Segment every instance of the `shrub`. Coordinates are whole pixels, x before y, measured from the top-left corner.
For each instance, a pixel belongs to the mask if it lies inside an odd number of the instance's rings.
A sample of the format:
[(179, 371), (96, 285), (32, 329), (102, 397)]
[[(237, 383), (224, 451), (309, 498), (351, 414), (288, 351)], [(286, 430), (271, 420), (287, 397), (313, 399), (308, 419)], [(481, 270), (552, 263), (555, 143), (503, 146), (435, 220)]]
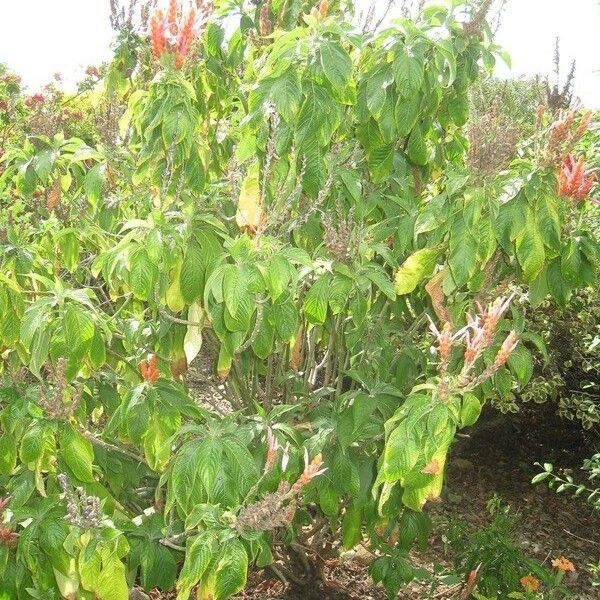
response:
[[(532, 359), (521, 308), (508, 297), (510, 285), (525, 285), (534, 304), (550, 296), (565, 305), (574, 289), (593, 283), (597, 241), (581, 222), (592, 205), (578, 192), (558, 192), (557, 170), (589, 124), (589, 114), (568, 113), (546, 128), (537, 151), (494, 178), (472, 180), (464, 165), (469, 88), (498, 55), (484, 20), (487, 3), (455, 2), (453, 8), (429, 7), (414, 21), (403, 19), (378, 32), (357, 33), (339, 9), (325, 1), (305, 15), (301, 2), (260, 3), (243, 12), (237, 29), (229, 32), (202, 1), (196, 13), (171, 1), (168, 11), (149, 15), (150, 39), (133, 31), (127, 18), (112, 61), (94, 93), (102, 97), (105, 119), (94, 123), (97, 143), (56, 135), (31, 137), (24, 125), (12, 132), (1, 163), (2, 247), (0, 287), (2, 366), (0, 487), (5, 498), (0, 590), (13, 597), (126, 599), (130, 585), (177, 590), (179, 598), (224, 599), (244, 588), (248, 567), (297, 562), (310, 571), (308, 556), (337, 551), (324, 537), (348, 549), (367, 537), (377, 556), (371, 570), (392, 597), (414, 574), (408, 558), (412, 544), (425, 544), (430, 525), (422, 506), (440, 496), (447, 452), (457, 430), (472, 425), (489, 397), (510, 397), (530, 379)], [(203, 357), (210, 361), (217, 384), (196, 403), (185, 384), (187, 370)]]

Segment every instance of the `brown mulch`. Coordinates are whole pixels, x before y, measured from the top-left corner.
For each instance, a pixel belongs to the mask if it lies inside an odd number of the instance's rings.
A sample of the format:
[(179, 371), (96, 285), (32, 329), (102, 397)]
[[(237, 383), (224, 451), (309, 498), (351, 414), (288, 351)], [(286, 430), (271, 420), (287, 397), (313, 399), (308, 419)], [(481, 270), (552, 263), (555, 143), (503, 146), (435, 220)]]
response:
[[(600, 599), (600, 593), (591, 588), (588, 564), (600, 560), (600, 525), (598, 517), (583, 500), (556, 494), (543, 484), (531, 485), (531, 479), (540, 470), (533, 463), (550, 462), (572, 472), (574, 479), (583, 481), (579, 473), (583, 459), (592, 455), (600, 446), (598, 438), (584, 434), (579, 426), (557, 418), (551, 406), (525, 406), (518, 414), (502, 415), (489, 409), (477, 425), (459, 438), (452, 449), (441, 502), (427, 508), (434, 523), (429, 549), (424, 554), (414, 553), (415, 564), (432, 572), (434, 565), (451, 566), (451, 558), (447, 555), (442, 538), (450, 520), (459, 520), (473, 530), (483, 527), (490, 519), (485, 505), (496, 494), (516, 512), (521, 515), (516, 542), (525, 554), (549, 566), (551, 559), (562, 555), (569, 558), (577, 568), (566, 581), (576, 600)], [(284, 584), (270, 568), (251, 572), (245, 590), (234, 600), (386, 600), (383, 588), (372, 583), (362, 556), (350, 557), (345, 560), (331, 560), (326, 562), (319, 577), (300, 587), (291, 582)], [(417, 600), (421, 598), (457, 599), (457, 590), (439, 588), (434, 596), (427, 595), (425, 586), (414, 584), (401, 591), (398, 599)], [(214, 392), (211, 398), (202, 398), (203, 403), (222, 406), (227, 413), (226, 401)], [(174, 598), (170, 595), (150, 594), (151, 600), (164, 600)], [(192, 375), (199, 380), (206, 378), (205, 369), (201, 368)]]
[[(552, 407), (525, 407), (519, 414), (502, 415), (490, 410), (475, 428), (459, 439), (452, 449), (442, 501), (428, 509), (435, 523), (428, 552), (413, 556), (420, 566), (432, 570), (435, 563), (450, 567), (451, 560), (445, 553), (442, 537), (450, 519), (460, 520), (474, 530), (485, 525), (490, 518), (485, 505), (496, 494), (521, 516), (516, 542), (525, 554), (549, 566), (551, 559), (562, 555), (568, 557), (578, 570), (566, 580), (575, 600), (599, 599), (600, 594), (591, 588), (587, 564), (600, 559), (600, 539), (598, 518), (584, 501), (552, 492), (543, 484), (531, 485), (531, 478), (540, 471), (535, 462), (551, 462), (566, 469), (571, 469), (576, 480), (583, 459), (591, 456), (599, 441), (585, 436), (578, 425), (559, 420), (552, 411)], [(247, 588), (235, 600), (385, 600), (385, 593), (369, 579), (366, 566), (350, 561), (329, 561), (324, 570), (324, 580), (316, 580), (300, 589), (292, 584), (285, 585), (269, 570), (252, 573)], [(399, 599), (414, 600), (426, 597), (425, 587), (415, 584), (400, 592)], [(457, 598), (457, 592), (439, 588), (435, 598)]]

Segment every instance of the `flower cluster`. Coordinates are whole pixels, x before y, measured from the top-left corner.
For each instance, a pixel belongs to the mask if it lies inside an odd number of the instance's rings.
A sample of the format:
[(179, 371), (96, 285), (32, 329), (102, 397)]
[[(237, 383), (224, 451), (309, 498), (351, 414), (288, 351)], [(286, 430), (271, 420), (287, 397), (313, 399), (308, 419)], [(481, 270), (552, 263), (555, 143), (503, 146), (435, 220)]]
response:
[[(508, 308), (513, 296), (506, 298), (500, 297), (484, 308), (477, 302), (479, 313), (475, 316), (467, 315), (467, 326), (454, 333), (450, 324), (446, 322), (440, 331), (431, 320), (430, 329), (437, 339), (437, 351), (440, 360), (438, 365), (438, 369), (441, 379), (438, 389), (439, 396), (444, 399), (448, 397), (451, 391), (467, 391), (473, 389), (491, 377), (500, 368), (506, 363), (510, 355), (516, 347), (518, 342), (515, 331), (511, 331), (505, 339), (497, 353), (493, 362), (480, 374), (476, 376), (472, 373), (474, 366), (485, 350), (492, 344), (498, 324), (502, 316)], [(451, 380), (448, 373), (451, 351), (454, 343), (464, 341), (463, 366), (458, 376)]]
[(95, 496), (88, 496), (82, 487), (75, 488), (75, 494), (70, 488), (67, 476), (62, 472), (57, 478), (60, 486), (64, 493), (67, 506), (67, 512), (66, 519), (71, 525), (82, 529), (87, 530), (99, 527), (102, 518), (99, 498)]
[(593, 187), (596, 180), (596, 174), (586, 169), (586, 162), (582, 159), (577, 160), (571, 153), (564, 159), (559, 172), (559, 193), (563, 196), (569, 197), (576, 201), (580, 201), (585, 199)]
[(45, 388), (41, 388), (39, 403), (48, 419), (57, 420), (69, 420), (80, 405), (83, 392), (83, 386), (78, 385), (73, 388), (67, 384), (66, 371), (67, 364), (65, 359), (61, 357), (57, 361), (56, 367), (49, 366), (50, 378), (52, 382), (52, 392), (49, 396)]
[(100, 77), (100, 73), (97, 67), (91, 65), (86, 68), (85, 71), (86, 76), (94, 78), (98, 78)]
[(142, 377), (145, 381), (153, 383), (157, 381), (160, 376), (157, 364), (157, 358), (156, 354), (150, 354), (147, 360), (141, 361), (139, 366)]
[(29, 97), (24, 100), (24, 105), (28, 108), (33, 108), (43, 104), (46, 99), (45, 94), (37, 93)]
[(527, 592), (535, 592), (539, 589), (540, 585), (539, 580), (535, 577), (531, 575), (527, 575), (520, 578), (520, 583), (523, 589)]
[(552, 566), (559, 571), (563, 572), (574, 572), (575, 570), (574, 564), (568, 559), (563, 556), (561, 556), (552, 560)]
[(8, 528), (4, 524), (4, 512), (11, 500), (11, 496), (0, 499), (0, 545), (9, 545), (13, 543), (18, 539), (19, 535)]
[(298, 498), (304, 487), (315, 478), (327, 470), (323, 466), (322, 454), (318, 454), (310, 461), (306, 448), (304, 454), (304, 471), (292, 486), (287, 482), (281, 481), (276, 492), (267, 494), (262, 498), (253, 504), (243, 507), (237, 517), (235, 528), (241, 532), (248, 529), (260, 530), (264, 531), (286, 526), (293, 520), (298, 503)]
[(543, 157), (545, 165), (558, 167), (566, 156), (571, 152), (577, 143), (583, 136), (590, 126), (592, 115), (591, 111), (586, 111), (582, 116), (576, 128), (574, 129), (576, 114), (576, 108), (563, 115), (560, 115), (551, 125)]
[[(277, 456), (278, 450), (282, 448), (273, 433), (270, 427), (267, 430), (267, 444), (268, 444), (266, 461), (265, 466), (265, 472), (270, 471), (274, 466)], [(285, 472), (289, 461), (289, 442), (283, 449), (283, 452), (281, 466), (282, 471)]]
[(190, 53), (200, 33), (213, 11), (212, 1), (199, 2), (186, 13), (178, 0), (170, 0), (166, 14), (162, 9), (158, 9), (152, 16), (150, 22), (150, 39), (153, 56), (158, 59), (167, 54), (173, 56), (176, 69), (181, 69)]
[(328, 0), (321, 0), (318, 6), (313, 7), (310, 14), (318, 20), (324, 20), (328, 13), (329, 8), (329, 4)]

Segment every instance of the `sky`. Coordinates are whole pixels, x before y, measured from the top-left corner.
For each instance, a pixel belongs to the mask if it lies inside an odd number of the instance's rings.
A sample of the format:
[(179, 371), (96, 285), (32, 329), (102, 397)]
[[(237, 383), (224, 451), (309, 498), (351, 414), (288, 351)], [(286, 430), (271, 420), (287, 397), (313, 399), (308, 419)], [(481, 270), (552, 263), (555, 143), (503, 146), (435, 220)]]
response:
[[(110, 44), (113, 34), (109, 25), (109, 0), (0, 0), (2, 15), (0, 22), (0, 62), (6, 63), (21, 76), (31, 91), (35, 91), (50, 80), (53, 73), (60, 71), (68, 85), (82, 77), (85, 67), (110, 58)], [(567, 70), (571, 59), (577, 58), (576, 93), (589, 106), (600, 108), (600, 0), (508, 0), (497, 40), (512, 56), (512, 71), (500, 64), (498, 74), (502, 77), (551, 73), (553, 44), (556, 36), (560, 37), (563, 72)], [(358, 0), (359, 5), (369, 0)], [(378, 0), (382, 5), (388, 0)]]

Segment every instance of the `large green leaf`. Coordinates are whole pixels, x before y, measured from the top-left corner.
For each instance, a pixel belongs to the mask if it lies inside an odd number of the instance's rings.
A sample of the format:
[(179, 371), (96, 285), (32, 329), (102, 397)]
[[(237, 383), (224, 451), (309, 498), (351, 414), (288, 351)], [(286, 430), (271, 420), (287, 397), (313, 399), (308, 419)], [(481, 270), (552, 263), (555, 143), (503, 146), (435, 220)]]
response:
[(281, 75), (272, 81), (271, 88), (271, 97), (275, 106), (285, 121), (292, 122), (298, 111), (302, 97), (302, 91), (300, 81), (295, 67), (291, 66)]
[(61, 435), (60, 442), (61, 456), (75, 477), (80, 481), (86, 483), (92, 483), (94, 480), (92, 468), (94, 456), (92, 445), (87, 439), (70, 424), (65, 424)]
[(182, 297), (187, 304), (191, 304), (203, 294), (205, 267), (204, 254), (197, 242), (191, 241), (188, 245), (183, 260), (179, 277), (179, 284)]
[(214, 553), (214, 538), (208, 533), (188, 538), (185, 559), (182, 569), (177, 582), (177, 589), (178, 591), (177, 600), (187, 600), (192, 589), (202, 578), (212, 561)]
[(327, 313), (329, 294), (329, 287), (330, 277), (327, 273), (319, 277), (313, 284), (305, 297), (303, 310), (307, 318), (311, 323), (320, 324), (324, 323)]
[(328, 40), (323, 40), (319, 46), (319, 56), (320, 64), (327, 79), (331, 84), (334, 89), (342, 89), (347, 85), (352, 71), (352, 62), (350, 57), (346, 51), (336, 42)]
[(100, 600), (129, 600), (129, 588), (127, 584), (125, 566), (115, 555), (112, 555), (109, 560), (104, 563), (96, 585), (95, 590)]
[(528, 219), (527, 225), (521, 230), (516, 239), (516, 252), (518, 261), (522, 268), (525, 282), (529, 282), (533, 281), (543, 268), (545, 263), (545, 257), (544, 242), (532, 220)]
[(248, 564), (248, 556), (242, 543), (236, 539), (231, 539), (224, 547), (220, 558), (216, 568), (214, 589), (215, 591), (215, 600), (224, 600), (237, 593), (242, 590), (246, 583)]
[(145, 248), (140, 248), (133, 252), (130, 258), (130, 279), (131, 287), (136, 297), (141, 300), (151, 300), (153, 292), (158, 276), (158, 270), (155, 264), (151, 260)]
[(405, 98), (411, 98), (415, 96), (422, 86), (424, 78), (424, 66), (422, 60), (414, 56), (410, 55), (402, 48), (396, 52), (393, 65), (395, 79), (398, 92)]

